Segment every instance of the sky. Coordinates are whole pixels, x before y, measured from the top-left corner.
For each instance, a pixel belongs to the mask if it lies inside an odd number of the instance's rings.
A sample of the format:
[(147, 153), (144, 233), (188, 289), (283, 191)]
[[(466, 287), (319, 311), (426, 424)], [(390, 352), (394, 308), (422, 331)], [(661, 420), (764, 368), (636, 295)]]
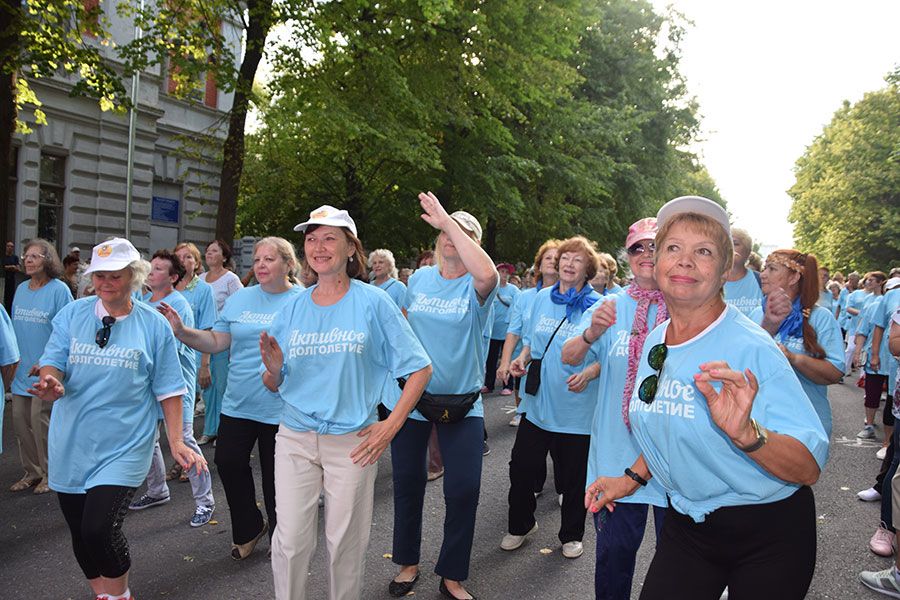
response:
[(786, 191), (794, 182), (793, 165), (846, 100), (856, 103), (866, 92), (885, 87), (884, 76), (900, 63), (900, 1), (843, 1), (760, 0), (754, 3), (702, 0), (651, 0), (658, 13), (670, 4), (692, 22), (682, 42), (681, 71), (700, 106), (702, 139), (695, 147), (716, 182), (737, 227), (744, 227), (764, 250), (793, 246), (793, 226), (787, 219), (791, 201)]

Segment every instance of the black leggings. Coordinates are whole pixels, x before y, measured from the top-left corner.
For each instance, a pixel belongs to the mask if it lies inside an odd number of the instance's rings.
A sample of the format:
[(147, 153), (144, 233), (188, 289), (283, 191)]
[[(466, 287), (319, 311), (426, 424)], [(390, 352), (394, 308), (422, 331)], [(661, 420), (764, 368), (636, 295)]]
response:
[(117, 578), (127, 573), (131, 564), (127, 541), (122, 531), (123, 520), (136, 489), (122, 486), (104, 485), (89, 489), (83, 494), (58, 493), (58, 498), (62, 512), (71, 532), (74, 554), (86, 578), (90, 580), (100, 577)]
[(809, 487), (801, 487), (789, 498), (771, 503), (721, 508), (708, 515), (702, 524), (668, 507), (657, 547), (640, 596), (640, 600), (718, 600), (727, 585), (730, 600), (773, 598), (781, 600), (800, 600), (805, 597), (813, 575), (816, 555), (816, 519), (813, 493)]

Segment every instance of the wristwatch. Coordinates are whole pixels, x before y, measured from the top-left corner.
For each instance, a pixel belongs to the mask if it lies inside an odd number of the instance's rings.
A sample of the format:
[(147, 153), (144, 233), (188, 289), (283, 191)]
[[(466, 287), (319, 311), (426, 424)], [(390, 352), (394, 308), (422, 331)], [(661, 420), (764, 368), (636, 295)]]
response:
[(756, 441), (748, 446), (744, 447), (737, 446), (740, 450), (746, 453), (751, 453), (757, 451), (767, 443), (768, 439), (768, 433), (766, 429), (759, 425), (759, 424), (755, 419), (751, 418), (750, 421), (751, 426), (754, 430), (757, 436)]

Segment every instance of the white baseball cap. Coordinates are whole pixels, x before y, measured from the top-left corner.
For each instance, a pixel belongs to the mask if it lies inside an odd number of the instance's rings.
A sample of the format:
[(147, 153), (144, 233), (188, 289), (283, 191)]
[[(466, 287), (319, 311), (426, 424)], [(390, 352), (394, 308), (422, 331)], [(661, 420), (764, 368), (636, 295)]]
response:
[(697, 213), (712, 219), (722, 226), (729, 238), (731, 238), (731, 233), (728, 215), (722, 206), (706, 198), (698, 196), (682, 196), (669, 201), (658, 210), (657, 217), (657, 226), (660, 230), (668, 220), (679, 214), (688, 213)]
[(80, 248), (76, 246), (73, 246), (70, 250), (70, 252), (80, 252)]
[(141, 255), (127, 239), (121, 238), (113, 238), (95, 246), (92, 251), (92, 255), (90, 263), (84, 273), (90, 273), (98, 271), (118, 271), (128, 266), (133, 262), (141, 259)]
[(894, 289), (900, 287), (900, 277), (894, 277), (887, 280), (884, 287), (885, 291), (893, 290)]
[(462, 229), (475, 235), (477, 241), (480, 243), (482, 239), (482, 228), (478, 220), (468, 212), (462, 210), (453, 212), (450, 216), (459, 224)]
[(356, 237), (358, 237), (357, 230), (355, 223), (346, 210), (340, 210), (328, 205), (323, 205), (311, 212), (308, 220), (295, 226), (293, 231), (298, 231), (305, 232), (308, 226), (313, 225), (326, 225), (346, 228)]

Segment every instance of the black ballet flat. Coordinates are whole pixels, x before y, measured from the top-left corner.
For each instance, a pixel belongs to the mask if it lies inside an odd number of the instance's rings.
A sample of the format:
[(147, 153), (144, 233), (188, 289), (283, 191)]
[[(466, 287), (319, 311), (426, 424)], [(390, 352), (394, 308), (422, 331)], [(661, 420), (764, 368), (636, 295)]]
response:
[[(446, 586), (443, 576), (440, 581), (439, 590), (441, 594), (449, 598), (456, 600), (460, 600), (450, 592)], [(471, 594), (472, 593), (467, 591), (472, 600), (476, 600), (475, 596)]]
[(388, 592), (393, 597), (401, 597), (405, 596), (412, 591), (419, 579), (419, 573), (417, 573), (414, 579), (410, 581), (399, 582), (392, 580), (389, 584)]

